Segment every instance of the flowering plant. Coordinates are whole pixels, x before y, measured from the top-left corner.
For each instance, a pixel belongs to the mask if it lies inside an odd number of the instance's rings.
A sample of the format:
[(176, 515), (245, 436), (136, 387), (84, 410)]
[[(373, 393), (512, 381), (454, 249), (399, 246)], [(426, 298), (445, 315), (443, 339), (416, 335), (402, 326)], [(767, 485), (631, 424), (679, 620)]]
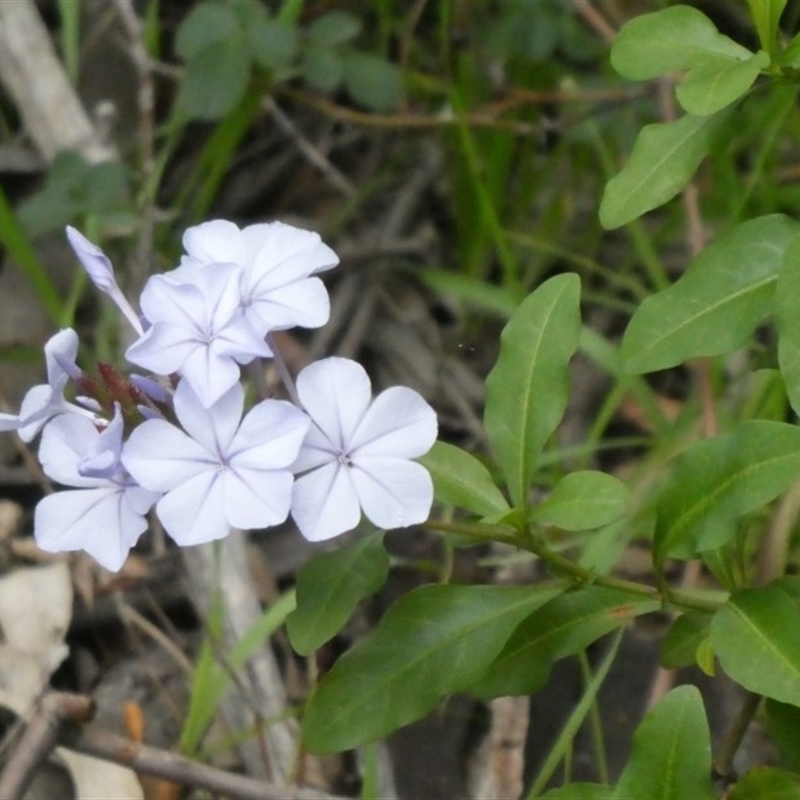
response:
[[(184, 254), (175, 270), (151, 278), (134, 308), (116, 282), (104, 252), (69, 228), (73, 249), (98, 289), (116, 302), (136, 338), (125, 353), (145, 376), (100, 364), (95, 375), (78, 366), (78, 335), (61, 330), (45, 346), (48, 382), (29, 390), (18, 414), (0, 414), (0, 428), (30, 441), (41, 434), (39, 457), (46, 473), (63, 488), (38, 503), (34, 534), (43, 549), (87, 551), (110, 570), (120, 567), (151, 514), (180, 546), (223, 538), (233, 527), (259, 530), (291, 517), (307, 539), (320, 542), (355, 527), (362, 515), (381, 530), (421, 523), (446, 537), (441, 563), (426, 562), (439, 580), (407, 592), (329, 669), (322, 658), (309, 671), (315, 684), (302, 710), (303, 750), (312, 753), (353, 750), (421, 718), (452, 693), (469, 693), (489, 708), (497, 772), (515, 772), (516, 789), (503, 796), (519, 796), (529, 696), (542, 692), (560, 660), (573, 656), (581, 664), (582, 695), (528, 788), (530, 799), (546, 791), (560, 765), (569, 784), (546, 797), (800, 797), (800, 222), (777, 212), (756, 188), (769, 169), (781, 168), (781, 182), (794, 173), (794, 138), (777, 136), (798, 109), (800, 33), (789, 41), (780, 25), (797, 28), (797, 13), (782, 16), (786, 0), (749, 0), (754, 30), (740, 37), (746, 47), (718, 30), (712, 19), (691, 6), (672, 5), (626, 23), (616, 35), (610, 59), (620, 74), (634, 81), (657, 80), (661, 119), (637, 134), (629, 159), (607, 184), (599, 207), (599, 221), (607, 230), (631, 226), (635, 269), (574, 259), (593, 281), (598, 276), (622, 291), (601, 299), (616, 313), (641, 301), (624, 324), (599, 332), (581, 323), (580, 281), (573, 273), (540, 279), (553, 260), (539, 270), (516, 262), (514, 246), (535, 239), (512, 231), (516, 214), (500, 218), (521, 197), (527, 203), (536, 187), (502, 197), (503, 176), (525, 186), (511, 157), (517, 128), (488, 129), (473, 137), (466, 91), (450, 95), (455, 113), (439, 122), (458, 126), (473, 200), (458, 215), (465, 230), (482, 221), (471, 247), (483, 262), (489, 241), (506, 285), (501, 297), (479, 281), (480, 270), (465, 269), (472, 282), (449, 284), (507, 315), (496, 361), (487, 378), (481, 440), (487, 454), (436, 441), (436, 416), (422, 397), (404, 386), (374, 396), (366, 371), (355, 362), (331, 357), (305, 367), (293, 382), (282, 363), (273, 332), (293, 327), (324, 326), (330, 311), (322, 273), (336, 266), (337, 257), (316, 235), (280, 223), (240, 227), (218, 219), (185, 231)], [(341, 630), (362, 600), (381, 589), (391, 561), (378, 531), (317, 554), (297, 573), (297, 585), (245, 635), (225, 670), (285, 619), (291, 645), (301, 655), (312, 655)], [(655, 702), (616, 773), (605, 762), (598, 698), (632, 620), (653, 616), (667, 630), (650, 698)], [(573, 356), (581, 350), (613, 386), (591, 422), (586, 443), (565, 448), (550, 446), (568, 408)], [(668, 690), (678, 668), (724, 671), (740, 706), (714, 749), (701, 693), (693, 685)], [(609, 34), (593, 4), (487, 3), (487, 14), (507, 4), (503, 32), (518, 44), (575, 9)], [(189, 58), (183, 86), (197, 96), (211, 41), (196, 21), (224, 19), (258, 3), (204, 3), (188, 18), (179, 49)], [(607, 437), (609, 421), (632, 405), (648, 436), (636, 437), (624, 480), (596, 469), (567, 469), (618, 445)], [(521, 563), (529, 570), (527, 585), (510, 569), (493, 573), (493, 580), (459, 583), (454, 548), (486, 546), (493, 564)], [(242, 371), (272, 358), (285, 380), (287, 399), (249, 399)], [(658, 250), (676, 228), (670, 215), (685, 213), (689, 258), (678, 278), (661, 264)], [(598, 783), (569, 783), (582, 757), (573, 746), (583, 722), (593, 716)], [(605, 170), (629, 124), (616, 126), (611, 137), (587, 114), (582, 136), (556, 136), (562, 143), (594, 141)], [(752, 720), (764, 722), (783, 769), (757, 764), (741, 745)], [(686, 398), (676, 404), (642, 376), (684, 365)], [(240, 51), (244, 24), (223, 25), (210, 37), (216, 53)], [(346, 15), (319, 17), (337, 45), (355, 36)], [(653, 555), (642, 579), (620, 574), (634, 546)], [(571, 74), (557, 93), (568, 101), (582, 99)], [(714, 180), (691, 182), (705, 156)], [(202, 739), (197, 719), (181, 744)], [(780, 209), (796, 206), (796, 196), (781, 193)], [(638, 218), (684, 196), (641, 225)], [(483, 133), (502, 144), (482, 152)], [(646, 90), (638, 113), (653, 113)], [(618, 707), (604, 721), (609, 728), (621, 715)], [(507, 715), (503, 701), (523, 697)], [(209, 686), (215, 671), (197, 668)], [(705, 229), (720, 229), (707, 246)]]
[[(181, 546), (221, 539), (234, 528), (257, 529), (278, 525), (291, 513), (303, 534), (317, 542), (356, 527), (363, 512), (381, 527), (403, 527), (425, 521), (433, 501), (432, 479), (424, 467), (409, 460), (429, 451), (437, 435), (436, 413), (415, 391), (403, 387), (387, 390), (372, 401), (369, 379), (361, 366), (344, 358), (330, 358), (306, 367), (286, 390), (297, 402), (264, 398), (246, 412), (240, 368), (260, 358), (281, 358), (270, 332), (298, 326), (319, 327), (329, 319), (328, 294), (317, 273), (335, 267), (339, 259), (314, 233), (277, 222), (240, 228), (220, 219), (186, 230), (184, 237), (185, 254), (175, 270), (149, 278), (141, 295), (139, 315), (118, 287), (110, 260), (75, 228), (67, 228), (68, 240), (95, 286), (117, 305), (138, 336), (126, 351), (127, 360), (152, 374), (126, 377), (109, 364), (99, 364), (97, 379), (77, 366), (78, 336), (71, 328), (58, 332), (45, 345), (48, 382), (28, 390), (18, 415), (0, 414), (0, 430), (15, 431), (27, 442), (42, 431), (39, 455), (45, 473), (55, 482), (72, 488), (45, 497), (36, 508), (34, 534), (42, 550), (86, 550), (104, 567), (117, 571), (147, 525), (146, 516), (152, 507), (170, 537)], [(77, 388), (72, 400), (65, 393), (70, 383)]]

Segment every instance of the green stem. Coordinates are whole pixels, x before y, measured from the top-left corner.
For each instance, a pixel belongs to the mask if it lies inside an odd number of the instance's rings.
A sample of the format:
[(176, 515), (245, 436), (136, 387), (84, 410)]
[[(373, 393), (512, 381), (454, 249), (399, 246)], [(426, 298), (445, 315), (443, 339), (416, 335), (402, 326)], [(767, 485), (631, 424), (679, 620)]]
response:
[(556, 770), (573, 741), (591, 708), (595, 704), (598, 693), (612, 665), (622, 638), (624, 629), (619, 629), (612, 639), (611, 644), (598, 669), (587, 685), (584, 694), (565, 724), (533, 783), (527, 795), (527, 800), (533, 800), (539, 796)]
[[(597, 770), (599, 782), (603, 784), (609, 784), (610, 782), (607, 753), (604, 740), (603, 725), (598, 701), (592, 703), (588, 715), (594, 744)], [(577, 655), (585, 687), (587, 691), (591, 685), (592, 677), (591, 666), (585, 649), (581, 650)]]
[(653, 599), (663, 604), (704, 613), (715, 613), (722, 603), (711, 600), (704, 599), (693, 594), (669, 587), (657, 588), (649, 585), (611, 576), (594, 573), (546, 546), (542, 541), (530, 535), (524, 536), (507, 527), (475, 523), (452, 523), (429, 521), (426, 525), (429, 529), (444, 533), (451, 533), (463, 535), (482, 541), (494, 541), (509, 544), (531, 552), (551, 567), (556, 572), (567, 575), (577, 583), (598, 585)]
[(733, 770), (733, 759), (758, 709), (762, 699), (760, 695), (748, 692), (738, 713), (726, 735), (721, 745), (719, 753), (714, 760), (714, 770), (722, 779), (730, 776)]

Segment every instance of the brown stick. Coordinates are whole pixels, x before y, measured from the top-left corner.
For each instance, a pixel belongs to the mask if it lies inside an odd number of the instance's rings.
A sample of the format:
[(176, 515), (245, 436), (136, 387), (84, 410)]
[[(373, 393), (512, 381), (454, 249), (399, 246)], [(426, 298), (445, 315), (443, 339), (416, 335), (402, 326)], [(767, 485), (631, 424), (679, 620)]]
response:
[(245, 776), (217, 769), (176, 754), (138, 743), (102, 730), (94, 730), (89, 726), (64, 742), (65, 746), (78, 752), (126, 766), (137, 772), (195, 787), (200, 787), (244, 800), (334, 800), (333, 796), (317, 790), (297, 787), (284, 788)]
[(81, 724), (89, 720), (94, 712), (94, 702), (88, 697), (52, 691), (41, 699), (0, 777), (0, 800), (17, 800), (22, 797), (34, 778), (41, 763), (45, 761), (56, 744), (64, 724), (70, 722)]
[(338, 800), (334, 796), (318, 790), (296, 787), (286, 788), (245, 776), (217, 769), (173, 753), (144, 745), (106, 731), (84, 726), (93, 716), (95, 707), (93, 700), (86, 696), (60, 692), (50, 692), (41, 699), (0, 777), (0, 800), (18, 800), (30, 785), (39, 767), (48, 757), (55, 746), (60, 744), (74, 751), (129, 767), (135, 771), (189, 786), (200, 787), (244, 800)]

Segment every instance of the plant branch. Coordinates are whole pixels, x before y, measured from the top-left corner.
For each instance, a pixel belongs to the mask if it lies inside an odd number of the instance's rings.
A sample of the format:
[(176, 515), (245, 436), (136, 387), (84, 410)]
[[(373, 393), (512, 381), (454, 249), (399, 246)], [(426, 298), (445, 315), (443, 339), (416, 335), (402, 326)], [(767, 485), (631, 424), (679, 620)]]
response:
[(719, 777), (726, 778), (730, 776), (733, 768), (733, 760), (736, 753), (762, 700), (761, 696), (752, 692), (748, 692), (738, 713), (721, 744), (719, 753), (713, 762), (714, 770)]
[(679, 608), (713, 614), (720, 606), (719, 602), (704, 599), (693, 594), (669, 587), (662, 589), (641, 583), (611, 576), (594, 573), (530, 537), (523, 538), (506, 527), (476, 523), (449, 523), (430, 520), (426, 525), (429, 529), (444, 533), (452, 533), (468, 536), (479, 540), (499, 542), (510, 544), (534, 554), (551, 567), (556, 572), (567, 575), (577, 583), (598, 585), (653, 599)]

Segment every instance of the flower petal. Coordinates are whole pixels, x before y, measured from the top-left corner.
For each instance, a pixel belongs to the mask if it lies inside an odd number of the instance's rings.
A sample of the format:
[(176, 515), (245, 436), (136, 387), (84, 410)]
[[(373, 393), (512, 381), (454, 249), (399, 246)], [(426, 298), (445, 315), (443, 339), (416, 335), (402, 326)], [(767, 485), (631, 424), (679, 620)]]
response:
[(70, 376), (77, 376), (81, 372), (77, 366), (76, 361), (79, 342), (77, 334), (73, 329), (68, 328), (60, 331), (49, 339), (44, 348), (47, 368), (48, 382), (54, 391), (62, 392)]
[(92, 422), (84, 416), (65, 414), (54, 418), (44, 429), (39, 447), (38, 457), (44, 471), (54, 482), (75, 487), (92, 487), (105, 486), (107, 482), (106, 478), (81, 475), (79, 471), (80, 464), (87, 452), (91, 450), (100, 435)]
[[(322, 243), (320, 236), (316, 232), (304, 230), (281, 222), (274, 222), (264, 225), (247, 226), (242, 232), (249, 250), (254, 253), (252, 268), (258, 275), (266, 270), (278, 270), (284, 275), (292, 274), (305, 276), (335, 267), (339, 262), (339, 258), (329, 247)], [(260, 236), (262, 241), (257, 241)]]
[(322, 431), (312, 421), (297, 458), (292, 465), (292, 470), (295, 474), (299, 474), (339, 459), (341, 452), (340, 448), (336, 447)]
[(390, 529), (406, 527), (424, 522), (428, 518), (433, 500), (433, 485), (429, 473), (422, 465), (401, 459), (381, 458), (360, 458), (355, 460), (350, 470), (361, 507), (368, 518), (379, 528)]
[(175, 426), (163, 420), (153, 419), (141, 423), (132, 433), (123, 447), (121, 461), (132, 477), (144, 488), (158, 492), (167, 492), (200, 474), (216, 470), (217, 462), (207, 450)]
[(182, 380), (178, 385), (174, 397), (174, 406), (176, 415), (187, 434), (206, 449), (211, 456), (220, 459), (228, 453), (229, 447), (240, 423), (244, 402), (244, 389), (238, 381), (214, 403), (209, 407), (204, 406), (189, 382)]
[(371, 385), (365, 369), (355, 361), (338, 357), (330, 357), (311, 364), (302, 370), (297, 377), (297, 392), (306, 411), (319, 428), (340, 452), (344, 452), (370, 403), (371, 397)]
[(386, 456), (404, 458), (415, 458), (428, 452), (435, 442), (438, 428), (436, 414), (429, 404), (415, 391), (406, 387), (392, 387), (382, 392), (372, 403), (350, 441), (350, 452), (352, 456)]
[(358, 523), (361, 515), (358, 497), (350, 476), (350, 470), (336, 461), (323, 466), (295, 480), (292, 497), (291, 514), (301, 533), (309, 541), (321, 541), (329, 539), (355, 527)]
[(159, 500), (156, 506), (156, 512), (166, 531), (177, 544), (184, 546), (198, 544), (222, 538), (230, 532), (231, 527), (226, 518), (224, 507), (224, 493), (219, 471), (205, 471), (182, 483)]
[(74, 228), (67, 226), (66, 231), (67, 237), (72, 248), (96, 288), (110, 297), (129, 321), (140, 336), (143, 332), (142, 324), (133, 308), (123, 294), (115, 279), (113, 267), (110, 261), (103, 251)]
[(188, 228), (184, 233), (182, 241), (184, 248), (189, 256), (203, 263), (221, 262), (234, 263), (243, 263), (246, 253), (241, 231), (234, 223), (224, 220), (213, 220)]
[(305, 414), (289, 402), (276, 400), (265, 400), (254, 406), (242, 421), (238, 431), (231, 442), (227, 454), (234, 468), (262, 469), (289, 468), (295, 460), (297, 456), (309, 425), (309, 419)]
[(113, 571), (119, 570), (124, 562), (130, 549), (148, 526), (144, 517), (127, 502), (126, 492), (118, 487), (64, 491), (47, 496), (38, 503), (35, 513), (34, 532), (37, 543), (40, 548), (49, 552), (69, 551), (83, 549), (95, 558), (103, 567)]
[(197, 342), (187, 338), (185, 329), (167, 322), (156, 322), (146, 331), (144, 335), (130, 346), (125, 353), (125, 358), (129, 361), (159, 374), (168, 375), (177, 371), (186, 360), (199, 347)]
[(207, 314), (205, 300), (201, 291), (195, 283), (176, 283), (164, 275), (153, 275), (147, 281), (141, 294), (140, 303), (144, 315), (151, 324), (158, 322), (168, 322), (186, 330), (197, 329), (196, 320), (205, 318)]
[(226, 471), (223, 478), (226, 518), (232, 526), (242, 529), (266, 528), (284, 522), (288, 516), (292, 495), (293, 475), (287, 470), (266, 470), (238, 468)]
[(209, 407), (219, 400), (222, 396), (238, 383), (240, 375), (240, 369), (237, 363), (230, 357), (220, 355), (211, 344), (197, 347), (187, 358), (181, 366), (180, 370), (185, 380), (190, 383), (194, 391), (204, 406)]
[(124, 425), (120, 403), (115, 403), (115, 410), (114, 417), (104, 430), (96, 434), (90, 445), (83, 451), (83, 455), (77, 468), (80, 475), (92, 478), (102, 478), (109, 480), (119, 477), (121, 471), (120, 458)]
[(113, 267), (110, 261), (103, 251), (76, 229), (71, 226), (66, 226), (66, 235), (71, 246), (93, 284), (102, 292), (106, 293), (116, 284)]
[(315, 328), (326, 324), (330, 315), (330, 302), (327, 290), (319, 278), (307, 278), (279, 286), (268, 286), (263, 282), (244, 292), (245, 312), (248, 319), (255, 317), (260, 325), (268, 330), (280, 330), (294, 327)]

